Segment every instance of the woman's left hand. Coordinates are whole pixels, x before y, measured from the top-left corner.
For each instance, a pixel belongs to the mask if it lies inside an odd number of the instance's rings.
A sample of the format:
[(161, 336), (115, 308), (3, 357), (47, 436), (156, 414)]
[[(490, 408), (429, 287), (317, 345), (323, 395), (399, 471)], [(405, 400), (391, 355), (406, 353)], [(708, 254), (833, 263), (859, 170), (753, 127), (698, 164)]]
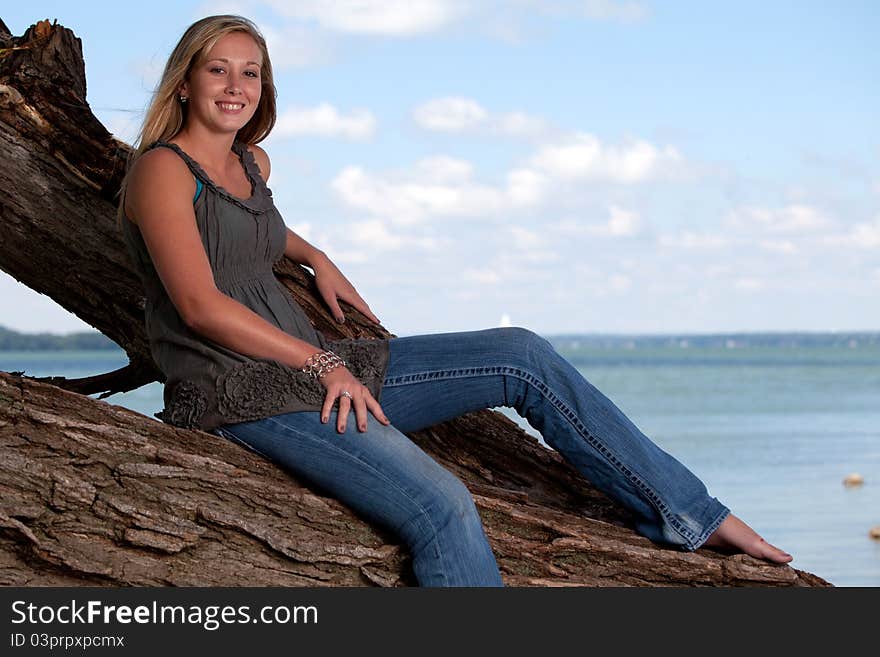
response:
[(369, 319), (379, 325), (381, 321), (373, 314), (369, 307), (352, 285), (328, 257), (323, 256), (312, 265), (318, 289), (337, 322), (344, 323), (344, 315), (336, 299), (345, 301), (361, 312)]

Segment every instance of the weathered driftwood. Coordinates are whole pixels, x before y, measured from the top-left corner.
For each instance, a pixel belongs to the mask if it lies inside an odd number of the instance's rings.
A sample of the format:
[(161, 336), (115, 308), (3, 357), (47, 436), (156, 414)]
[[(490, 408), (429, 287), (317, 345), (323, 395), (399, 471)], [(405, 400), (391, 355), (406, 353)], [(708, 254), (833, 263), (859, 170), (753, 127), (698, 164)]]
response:
[[(81, 394), (119, 392), (162, 378), (151, 360), (142, 327), (142, 292), (114, 223), (114, 200), (129, 147), (111, 137), (87, 109), (81, 43), (68, 29), (43, 22), (14, 39), (0, 20), (0, 267), (33, 289), (46, 294), (118, 343), (130, 356), (129, 368), (85, 381), (51, 380), (55, 385), (0, 371), (0, 585), (414, 585), (408, 556), (394, 536), (361, 520), (344, 506), (246, 450), (208, 433), (176, 429), (134, 412)], [(473, 493), (507, 585), (726, 585), (819, 586), (828, 584), (814, 575), (743, 556), (726, 556), (706, 549), (691, 554), (661, 547), (633, 533), (628, 513), (598, 492), (569, 465), (501, 414), (483, 410), (411, 435), (414, 441), (463, 480)], [(332, 322), (306, 269), (285, 260), (275, 272), (327, 337), (390, 336), (348, 307), (345, 327)]]

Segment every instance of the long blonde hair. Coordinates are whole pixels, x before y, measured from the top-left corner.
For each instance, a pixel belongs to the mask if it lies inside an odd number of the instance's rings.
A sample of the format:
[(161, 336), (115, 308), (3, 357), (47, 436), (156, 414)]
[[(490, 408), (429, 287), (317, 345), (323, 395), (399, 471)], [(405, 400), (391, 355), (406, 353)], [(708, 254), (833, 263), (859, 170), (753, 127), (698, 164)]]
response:
[[(178, 101), (178, 92), (181, 85), (188, 77), (193, 67), (202, 60), (221, 37), (233, 32), (245, 32), (255, 40), (262, 54), (261, 79), (261, 99), (254, 115), (249, 122), (238, 131), (236, 140), (249, 144), (256, 144), (266, 138), (273, 128), (277, 118), (276, 99), (277, 95), (267, 46), (264, 38), (255, 24), (246, 18), (235, 15), (216, 15), (203, 18), (188, 27), (169, 56), (160, 81), (155, 90), (133, 149), (127, 161), (126, 170), (130, 172), (135, 161), (157, 140), (167, 141), (176, 135), (183, 127), (186, 117), (186, 106)], [(120, 185), (117, 221), (121, 223), (124, 215), (124, 198), (128, 180), (128, 172)]]

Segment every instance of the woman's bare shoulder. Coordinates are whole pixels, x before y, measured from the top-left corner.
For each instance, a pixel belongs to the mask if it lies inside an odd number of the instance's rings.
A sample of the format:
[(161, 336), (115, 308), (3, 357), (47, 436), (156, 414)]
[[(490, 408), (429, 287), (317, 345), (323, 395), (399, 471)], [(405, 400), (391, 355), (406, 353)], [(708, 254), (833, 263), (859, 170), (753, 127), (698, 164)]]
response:
[(249, 144), (247, 147), (249, 151), (253, 154), (255, 160), (260, 169), (261, 174), (265, 182), (268, 181), (271, 169), (271, 164), (268, 155), (263, 148), (255, 144)]
[(187, 165), (172, 149), (157, 146), (139, 156), (133, 164), (128, 178), (126, 194), (126, 215), (137, 223), (138, 210), (141, 205), (151, 199), (181, 196), (190, 198), (194, 195), (196, 186), (195, 180)]
[(181, 157), (170, 148), (162, 147), (154, 147), (139, 156), (132, 165), (131, 176), (137, 176), (149, 178), (166, 171), (170, 169), (172, 173), (182, 173), (188, 170), (188, 167)]

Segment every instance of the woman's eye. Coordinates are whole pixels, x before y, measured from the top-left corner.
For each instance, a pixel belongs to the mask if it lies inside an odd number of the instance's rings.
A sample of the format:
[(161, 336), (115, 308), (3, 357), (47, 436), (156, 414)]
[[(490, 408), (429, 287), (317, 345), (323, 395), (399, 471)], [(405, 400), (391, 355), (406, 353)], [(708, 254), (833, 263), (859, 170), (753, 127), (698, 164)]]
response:
[[(213, 67), (209, 69), (209, 72), (214, 73), (225, 73), (225, 69), (221, 67)], [(259, 78), (259, 72), (250, 70), (252, 71), (245, 71), (245, 75), (255, 78)]]

